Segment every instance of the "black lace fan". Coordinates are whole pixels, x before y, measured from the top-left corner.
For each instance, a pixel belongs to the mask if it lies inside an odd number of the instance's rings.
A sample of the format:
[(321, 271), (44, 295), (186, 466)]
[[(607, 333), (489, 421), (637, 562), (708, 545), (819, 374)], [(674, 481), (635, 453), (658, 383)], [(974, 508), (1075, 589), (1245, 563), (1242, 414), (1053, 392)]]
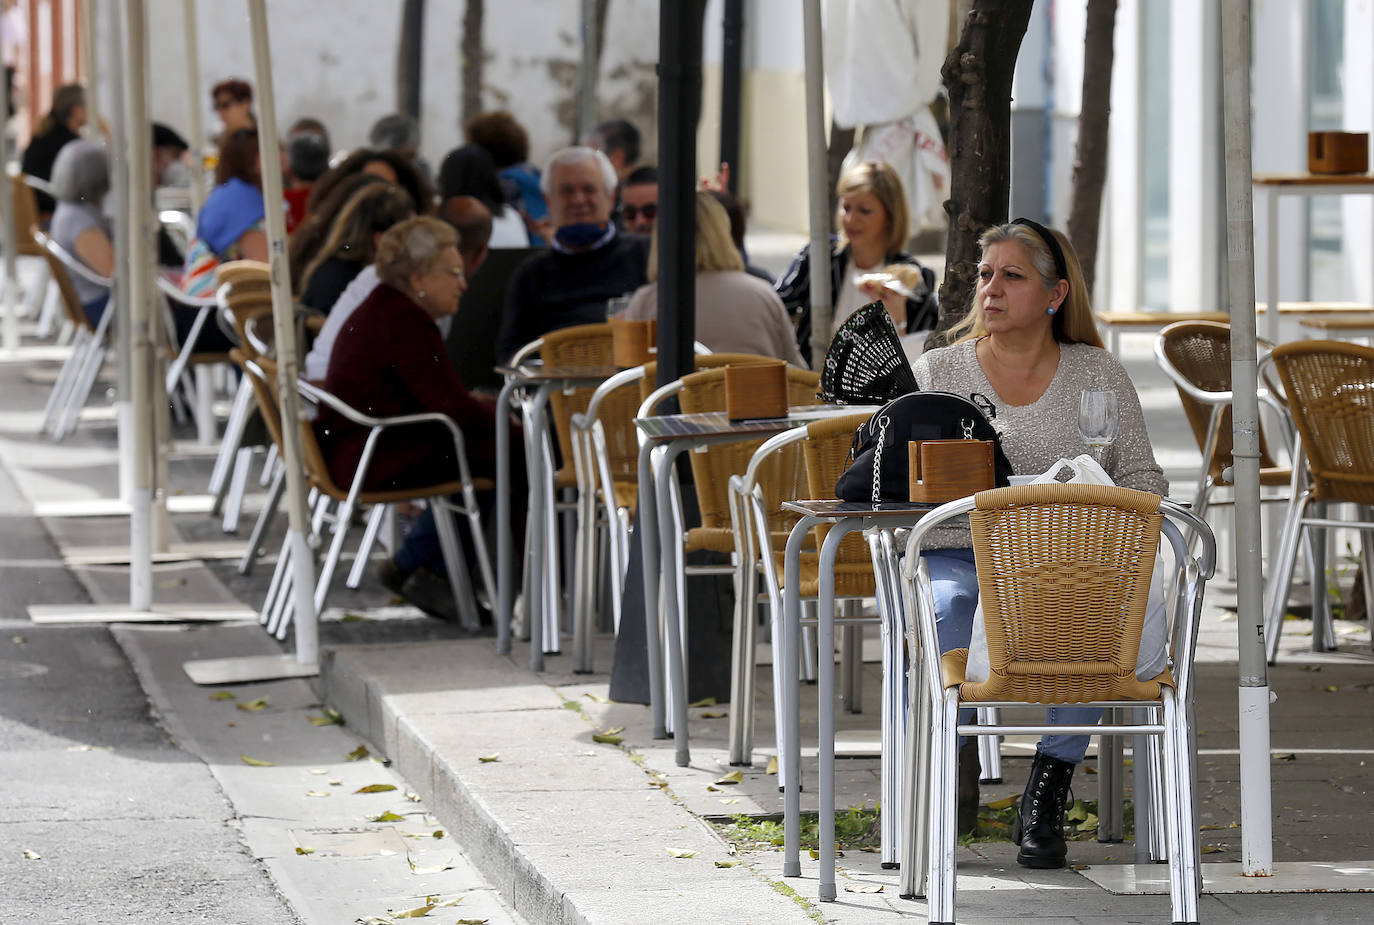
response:
[(832, 341), (821, 369), (820, 398), (828, 404), (884, 404), (892, 399), (919, 389), (892, 319), (881, 302), (875, 301), (860, 308), (842, 324)]

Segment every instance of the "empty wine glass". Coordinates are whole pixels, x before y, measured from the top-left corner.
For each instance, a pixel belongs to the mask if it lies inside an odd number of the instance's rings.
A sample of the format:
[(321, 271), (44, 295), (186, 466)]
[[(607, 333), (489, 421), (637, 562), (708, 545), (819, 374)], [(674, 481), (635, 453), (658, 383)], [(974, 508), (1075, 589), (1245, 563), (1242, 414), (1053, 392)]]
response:
[(1081, 395), (1078, 423), (1079, 432), (1083, 440), (1093, 451), (1095, 459), (1101, 466), (1103, 452), (1117, 437), (1120, 424), (1119, 419), (1117, 395), (1114, 391), (1084, 390)]

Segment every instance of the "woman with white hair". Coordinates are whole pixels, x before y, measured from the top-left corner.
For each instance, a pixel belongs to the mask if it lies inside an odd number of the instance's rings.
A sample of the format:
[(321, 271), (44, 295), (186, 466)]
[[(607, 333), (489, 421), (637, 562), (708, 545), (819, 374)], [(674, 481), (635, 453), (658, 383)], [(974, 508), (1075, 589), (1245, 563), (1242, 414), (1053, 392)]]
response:
[[(109, 278), (114, 273), (115, 255), (108, 221), (102, 211), (102, 202), (110, 188), (109, 165), (104, 143), (78, 139), (63, 147), (54, 163), (52, 182), (57, 203), (49, 229), (50, 236), (56, 243), (95, 273)], [(79, 273), (70, 273), (70, 279), (92, 325), (98, 324), (108, 301), (109, 289), (89, 280)]]
[[(332, 347), (324, 388), (352, 406), (379, 417), (431, 412), (449, 415), (463, 433), (468, 464), (474, 477), (494, 475), (495, 405), (470, 394), (452, 364), (436, 321), (454, 314), (467, 284), (456, 232), (446, 222), (422, 215), (396, 224), (380, 237), (375, 264), (380, 283), (349, 317)], [(452, 435), (441, 425), (417, 425), (385, 432), (380, 438), (364, 487), (367, 491), (397, 490), (458, 481), (458, 471)], [(426, 612), (456, 620), (455, 606), (442, 578), (442, 558), (430, 514), (414, 527), (395, 560), (383, 569), (383, 581)], [(351, 484), (370, 431), (324, 408), (314, 425), (331, 473), (338, 484)]]

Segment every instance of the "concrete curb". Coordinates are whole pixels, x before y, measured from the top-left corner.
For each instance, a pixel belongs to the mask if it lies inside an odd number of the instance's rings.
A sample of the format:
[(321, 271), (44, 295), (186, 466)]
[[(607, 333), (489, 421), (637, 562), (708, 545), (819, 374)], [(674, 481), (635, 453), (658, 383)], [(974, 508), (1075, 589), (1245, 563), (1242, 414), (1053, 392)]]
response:
[[(456, 837), (476, 869), (533, 925), (601, 925), (608, 922), (717, 920), (725, 908), (735, 922), (812, 923), (808, 910), (778, 892), (764, 876), (745, 866), (717, 867), (731, 852), (711, 828), (651, 782), (624, 750), (591, 742), (594, 729), (580, 710), (565, 709), (558, 691), (508, 659), (493, 657), (490, 639), (438, 643), (327, 648), (321, 658), (321, 683), (328, 703), (343, 714), (352, 730), (374, 741)], [(669, 848), (695, 851), (692, 858), (671, 858)], [(476, 758), (498, 750), (500, 762), (482, 763)], [(434, 688), (436, 676), (452, 680), (442, 691)], [(442, 673), (415, 663), (446, 664)]]

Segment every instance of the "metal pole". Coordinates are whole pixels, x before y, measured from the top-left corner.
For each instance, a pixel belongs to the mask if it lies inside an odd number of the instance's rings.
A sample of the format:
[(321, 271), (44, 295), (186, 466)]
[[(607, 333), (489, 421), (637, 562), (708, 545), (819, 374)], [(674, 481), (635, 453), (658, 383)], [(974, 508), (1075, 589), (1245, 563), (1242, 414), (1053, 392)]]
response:
[(183, 0), (184, 36), (187, 64), (186, 87), (190, 102), (189, 111), (189, 128), (191, 152), (191, 182), (190, 193), (192, 214), (197, 215), (206, 198), (205, 145), (203, 110), (199, 69), (198, 28), (196, 9), (196, 0)]
[(597, 32), (596, 9), (596, 0), (582, 0), (580, 28), (581, 46), (581, 59), (579, 73), (578, 114), (577, 128), (579, 140), (585, 140), (597, 123), (597, 102), (596, 98), (599, 36)]
[(1247, 876), (1272, 876), (1269, 710), (1270, 706), (1262, 607), (1261, 540), (1256, 335), (1250, 111), (1251, 14), (1249, 0), (1225, 0), (1222, 35), (1223, 113), (1225, 148), (1227, 278), (1232, 329), (1232, 364), (1236, 563), (1238, 609), (1239, 693), (1239, 736), (1241, 777), (1242, 873)]
[(77, 12), (80, 29), (82, 60), (82, 69), (84, 73), (85, 105), (87, 116), (86, 135), (95, 139), (101, 138), (101, 109), (99, 105), (98, 56), (95, 38), (97, 32), (98, 14), (97, 0), (82, 0)]
[[(120, 273), (115, 273), (107, 311), (114, 311), (114, 333), (117, 364), (116, 411), (120, 498), (127, 504), (133, 504), (133, 454), (131, 432), (131, 320), (129, 316), (129, 281)], [(104, 31), (107, 37), (107, 56), (111, 90), (110, 107), (113, 143), (110, 153), (110, 168), (115, 200), (114, 214), (126, 223), (129, 213), (128, 171), (126, 140), (128, 132), (124, 93), (125, 87), (124, 50), (120, 14), (114, 6), (105, 3)], [(128, 266), (129, 238), (126, 224), (113, 236), (117, 268)]]
[(723, 20), (720, 161), (730, 165), (729, 192), (733, 195), (738, 195), (740, 169), (739, 160), (741, 130), (742, 42), (744, 27), (744, 0), (725, 0)]
[(259, 95), (259, 136), (262, 179), (271, 270), (271, 287), (282, 426), (282, 455), (286, 473), (289, 522), (287, 544), (295, 571), (293, 584), (296, 657), (301, 665), (318, 662), (318, 630), (314, 602), (314, 559), (307, 540), (306, 491), (300, 437), (301, 418), (296, 387), (299, 372), (293, 300), (291, 294), (283, 208), (283, 191), (265, 0), (248, 0), (256, 81)]
[(130, 384), (131, 400), (129, 430), (132, 458), (130, 605), (133, 610), (148, 610), (152, 603), (152, 542), (153, 522), (152, 495), (154, 439), (152, 388), (154, 347), (151, 336), (153, 215), (150, 198), (150, 137), (146, 99), (146, 20), (144, 0), (127, 0), (124, 10), (127, 73), (125, 107), (127, 122), (124, 142), (127, 153), (127, 236), (125, 277), (128, 281), (128, 310), (130, 334)]
[(822, 49), (822, 21), (820, 0), (804, 0), (803, 15), (805, 66), (805, 84), (810, 240), (811, 357), (813, 366), (819, 368), (828, 349), (831, 333), (832, 300), (829, 269), (830, 247), (829, 236), (830, 228), (828, 178), (828, 156), (824, 118), (824, 79)]
[(0, 234), (3, 238), (4, 268), (3, 293), (3, 348), (8, 354), (16, 351), (20, 345), (19, 307), (16, 251), (19, 232), (14, 205), (14, 194), (8, 168), (11, 160), (9, 125), (11, 114), (9, 107), (9, 97), (5, 87), (0, 87), (0, 214), (4, 215), (0, 222)]
[(701, 33), (701, 0), (662, 0), (660, 8), (660, 98), (659, 143), (661, 174), (658, 227), (659, 237), (659, 269), (658, 384), (666, 384), (692, 371), (695, 333), (695, 232), (696, 118), (700, 89)]

